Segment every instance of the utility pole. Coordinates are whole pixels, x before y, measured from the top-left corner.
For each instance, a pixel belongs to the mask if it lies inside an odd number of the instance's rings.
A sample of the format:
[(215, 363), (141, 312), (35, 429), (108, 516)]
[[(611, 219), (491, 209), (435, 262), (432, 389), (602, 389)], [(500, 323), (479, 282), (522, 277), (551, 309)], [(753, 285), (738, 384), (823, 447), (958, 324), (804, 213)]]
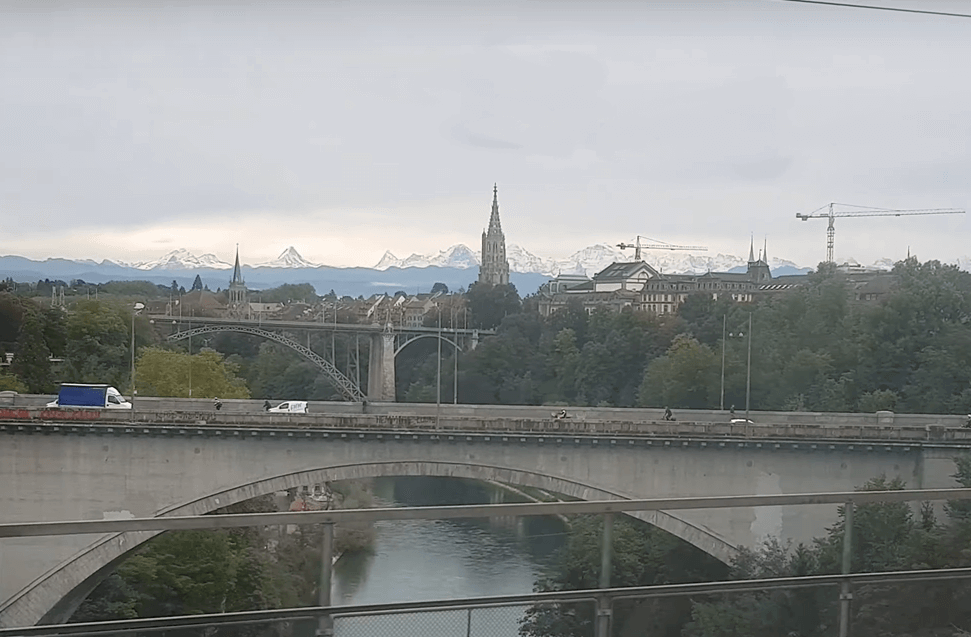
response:
[(749, 313), (748, 330), (748, 352), (746, 390), (746, 421), (749, 417), (750, 403), (751, 373), (751, 358), (752, 336), (752, 312)]
[(145, 307), (141, 302), (136, 302), (133, 307), (132, 312), (131, 335), (131, 391), (132, 419), (134, 422), (136, 390), (135, 377), (135, 317), (138, 312)]
[(437, 367), (436, 398), (436, 427), (438, 427), (440, 422), (441, 392), (441, 358), (442, 348), (441, 346), (442, 338), (441, 309), (439, 306), (438, 311), (438, 336), (437, 340), (438, 344)]
[(720, 399), (720, 410), (724, 411), (724, 398), (725, 376), (725, 365), (726, 341), (727, 313), (723, 317), (723, 335), (722, 344), (721, 367)]
[(458, 330), (456, 322), (457, 317), (454, 305), (451, 308), (451, 318), (453, 330), (453, 400), (453, 404), (457, 404), (457, 394), (458, 380), (457, 373), (458, 351), (457, 345), (458, 341)]

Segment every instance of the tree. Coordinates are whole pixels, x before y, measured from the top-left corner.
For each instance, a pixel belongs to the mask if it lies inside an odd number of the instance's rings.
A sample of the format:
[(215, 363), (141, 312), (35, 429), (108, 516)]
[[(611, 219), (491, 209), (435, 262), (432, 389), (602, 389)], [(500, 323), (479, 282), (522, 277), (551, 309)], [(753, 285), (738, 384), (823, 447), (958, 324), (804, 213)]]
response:
[(204, 349), (200, 352), (191, 356), (186, 353), (167, 350), (156, 347), (141, 349), (136, 365), (139, 390), (143, 395), (160, 396), (188, 396), (191, 381), (192, 396), (198, 398), (249, 398), (250, 394), (243, 380), (236, 375), (239, 366), (224, 360), (220, 353), (210, 349)]
[[(130, 310), (126, 307), (115, 307), (100, 301), (87, 300), (78, 302), (73, 313), (68, 316), (66, 333), (67, 343), (65, 350), (65, 381), (72, 382), (105, 383), (121, 387), (129, 376), (130, 360)], [(148, 331), (142, 330), (143, 335)]]
[(444, 294), (448, 294), (449, 290), (448, 286), (444, 283), (440, 282), (436, 282), (431, 289), (431, 294), (439, 293)]
[(11, 367), (11, 371), (16, 374), (31, 393), (50, 393), (54, 387), (50, 359), (50, 353), (44, 337), (42, 321), (38, 312), (30, 311), (25, 314), (17, 342), (14, 358)]
[(204, 286), (200, 275), (197, 274), (191, 286), (190, 291), (200, 291), (204, 289)]
[(519, 313), (521, 309), (521, 300), (514, 285), (490, 285), (476, 282), (471, 285), (466, 295), (470, 316), (469, 320), (470, 326), (482, 329), (492, 329), (498, 326), (506, 316)]
[(638, 395), (638, 405), (655, 407), (668, 406), (686, 408), (709, 408), (716, 402), (718, 364), (715, 355), (709, 347), (688, 336), (678, 335), (666, 354), (652, 361), (647, 367)]
[(13, 391), (19, 393), (28, 393), (28, 386), (15, 375), (0, 372), (0, 391)]
[[(726, 567), (715, 559), (683, 541), (655, 527), (622, 516), (615, 519), (613, 525), (613, 556), (610, 580), (612, 586), (623, 587), (723, 579), (727, 573)], [(572, 520), (567, 542), (557, 555), (550, 575), (539, 580), (533, 588), (538, 592), (598, 588), (601, 560), (602, 516), (579, 516)], [(613, 619), (616, 634), (674, 634), (687, 621), (691, 609), (689, 600), (674, 598), (661, 602), (656, 600), (615, 603)], [(534, 606), (526, 611), (519, 630), (521, 637), (592, 636), (595, 614), (591, 603)], [(635, 626), (639, 632), (630, 632)]]

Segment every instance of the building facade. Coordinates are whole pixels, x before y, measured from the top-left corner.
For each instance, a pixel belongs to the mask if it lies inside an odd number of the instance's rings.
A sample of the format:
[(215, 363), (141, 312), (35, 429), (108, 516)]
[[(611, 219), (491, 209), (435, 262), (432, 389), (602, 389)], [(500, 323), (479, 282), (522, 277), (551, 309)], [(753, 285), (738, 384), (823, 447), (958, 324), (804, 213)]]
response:
[(540, 313), (546, 316), (571, 302), (579, 302), (588, 313), (598, 309), (617, 311), (628, 309), (663, 314), (674, 313), (691, 294), (708, 294), (714, 299), (729, 297), (732, 301), (743, 303), (752, 302), (761, 289), (772, 287), (772, 277), (764, 249), (755, 258), (753, 242), (745, 272), (709, 272), (702, 274), (662, 274), (644, 262), (614, 263), (584, 282), (575, 281), (576, 277), (552, 280), (540, 289), (538, 306)]
[(478, 280), (479, 284), (498, 285), (507, 285), (509, 281), (509, 265), (506, 254), (505, 238), (501, 228), (497, 195), (497, 185), (494, 185), (494, 196), (488, 230), (482, 233), (481, 262)]

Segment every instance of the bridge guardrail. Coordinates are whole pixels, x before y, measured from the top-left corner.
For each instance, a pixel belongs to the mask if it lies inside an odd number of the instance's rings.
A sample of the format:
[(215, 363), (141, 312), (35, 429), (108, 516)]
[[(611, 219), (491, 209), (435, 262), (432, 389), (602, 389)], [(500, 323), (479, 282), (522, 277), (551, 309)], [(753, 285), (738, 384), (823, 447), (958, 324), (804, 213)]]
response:
[(269, 414), (264, 412), (202, 411), (129, 411), (48, 409), (44, 407), (9, 408), (0, 406), (0, 420), (12, 423), (84, 423), (188, 426), (214, 428), (361, 430), (404, 432), (437, 432), (459, 434), (521, 434), (559, 436), (601, 436), (733, 439), (799, 440), (816, 441), (933, 442), (971, 444), (971, 428), (940, 425), (918, 426), (879, 425), (795, 424), (708, 422), (651, 420), (647, 421), (579, 419), (485, 418), (447, 416), (360, 414)]
[[(437, 404), (421, 403), (308, 401), (310, 414), (343, 415), (351, 416), (363, 414), (393, 416), (456, 418), (549, 420), (552, 412), (564, 408), (569, 412), (571, 421), (598, 421), (648, 423), (662, 420), (663, 410), (652, 408), (612, 408), (563, 406)], [(748, 415), (757, 424), (769, 423), (778, 425), (882, 427), (906, 427), (922, 429), (929, 427), (960, 428), (967, 423), (967, 414), (897, 414), (887, 411), (871, 413), (807, 412), (754, 411)], [(173, 411), (207, 413), (212, 410), (212, 399), (199, 399), (137, 396), (135, 409), (157, 412)], [(725, 424), (733, 415), (723, 410), (675, 410), (679, 422)], [(42, 407), (55, 397), (50, 395), (0, 394), (0, 407)], [(263, 413), (263, 399), (224, 399), (221, 414), (240, 413), (258, 415)]]

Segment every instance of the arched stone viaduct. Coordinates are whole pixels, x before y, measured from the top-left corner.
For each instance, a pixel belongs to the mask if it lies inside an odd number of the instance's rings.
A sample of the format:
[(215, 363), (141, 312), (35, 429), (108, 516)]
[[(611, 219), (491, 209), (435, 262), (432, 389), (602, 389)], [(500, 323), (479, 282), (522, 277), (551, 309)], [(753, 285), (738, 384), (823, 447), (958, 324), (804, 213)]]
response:
[[(4, 522), (98, 519), (205, 513), (249, 498), (300, 485), (355, 478), (420, 475), (465, 477), (536, 487), (584, 499), (803, 493), (850, 490), (876, 475), (901, 476), (912, 487), (952, 487), (953, 457), (961, 450), (943, 444), (914, 442), (858, 443), (683, 437), (456, 431), (410, 428), (404, 419), (375, 421), (373, 416), (334, 416), (334, 427), (307, 429), (281, 423), (272, 428), (151, 424), (165, 419), (160, 412), (156, 421), (141, 413), (141, 423), (0, 423), (0, 505)], [(63, 620), (105, 572), (135, 546), (152, 536), (148, 534), (3, 539), (0, 547), (0, 627)], [(770, 535), (801, 542), (823, 533), (836, 517), (835, 507), (806, 506), (646, 514), (646, 519), (723, 560), (729, 560), (737, 546), (754, 546)]]

